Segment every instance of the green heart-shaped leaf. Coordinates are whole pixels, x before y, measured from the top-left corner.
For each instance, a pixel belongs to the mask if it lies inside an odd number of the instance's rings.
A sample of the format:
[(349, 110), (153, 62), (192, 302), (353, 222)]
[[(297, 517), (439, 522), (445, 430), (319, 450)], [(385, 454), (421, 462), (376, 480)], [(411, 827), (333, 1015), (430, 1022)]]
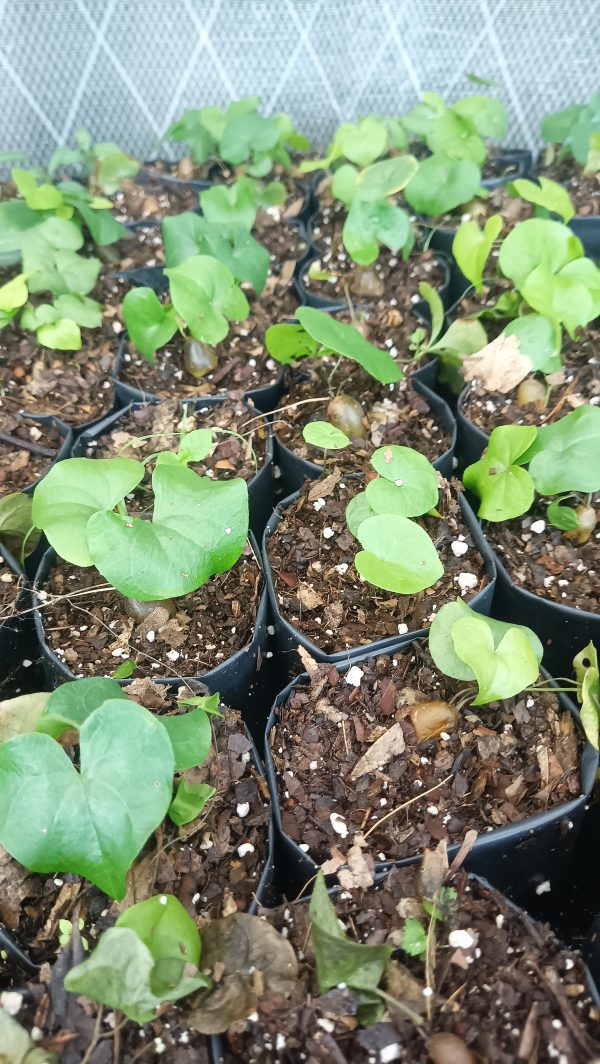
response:
[(90, 556), (101, 574), (125, 596), (143, 600), (162, 599), (184, 595), (199, 587), (215, 574), (227, 571), (239, 558), (244, 548), (248, 531), (248, 493), (246, 483), (240, 479), (216, 482), (207, 477), (201, 477), (188, 468), (157, 464), (152, 479), (155, 502), (152, 522), (113, 513), (106, 509), (93, 515), (88, 521), (86, 533)]
[(58, 870), (82, 875), (117, 900), (125, 895), (127, 871), (148, 838), (166, 814), (172, 795), (174, 759), (170, 740), (162, 724), (144, 708), (128, 701), (108, 700), (85, 721), (80, 730), (80, 772), (76, 770), (63, 748), (46, 734), (27, 734), (8, 741), (0, 749), (0, 842), (16, 860), (34, 872), (49, 873)]
[(471, 704), (481, 705), (494, 700), (513, 697), (538, 679), (539, 665), (529, 640), (522, 630), (515, 626), (511, 626), (495, 648), (493, 633), (484, 619), (473, 615), (459, 619), (452, 625), (451, 634), (457, 656), (474, 671), (479, 687), (478, 697)]
[(76, 565), (87, 566), (94, 564), (87, 545), (86, 531), (90, 516), (99, 511), (110, 510), (141, 482), (145, 473), (144, 465), (136, 460), (119, 458), (101, 459), (74, 458), (55, 464), (36, 487), (33, 494), (32, 523), (44, 531), (49, 541), (61, 558)]
[(443, 567), (432, 541), (425, 530), (414, 522), (402, 516), (385, 514), (369, 518), (360, 524), (357, 534), (363, 550), (356, 555), (355, 564), (358, 571), (365, 580), (385, 590), (402, 594), (413, 594), (432, 586), (443, 574)]
[(115, 679), (100, 677), (87, 677), (62, 684), (50, 694), (38, 723), (36, 730), (57, 738), (66, 730), (70, 728), (80, 729), (87, 718), (106, 701), (118, 699), (125, 700), (127, 696)]

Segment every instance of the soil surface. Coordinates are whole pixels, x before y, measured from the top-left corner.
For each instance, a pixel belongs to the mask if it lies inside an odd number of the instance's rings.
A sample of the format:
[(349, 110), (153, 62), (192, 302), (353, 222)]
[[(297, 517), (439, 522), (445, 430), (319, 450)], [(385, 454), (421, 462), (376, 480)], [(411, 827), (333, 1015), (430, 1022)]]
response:
[(22, 580), (8, 565), (4, 558), (0, 554), (0, 623), (9, 618), (15, 616), (15, 605), (17, 597), (22, 587)]
[[(122, 415), (111, 431), (91, 443), (87, 453), (100, 458), (127, 457), (142, 460), (159, 451), (178, 451), (182, 427), (188, 433), (200, 428), (214, 428), (212, 453), (198, 463), (190, 463), (188, 467), (201, 475), (207, 474), (223, 480), (238, 477), (250, 481), (262, 467), (265, 461), (268, 433), (267, 424), (238, 402), (227, 400), (213, 407), (201, 407), (197, 411), (188, 406), (184, 424), (184, 407), (178, 399), (169, 399), (157, 404), (145, 405)], [(146, 467), (149, 478), (155, 463), (150, 461)]]
[(64, 437), (54, 425), (46, 425), (9, 413), (0, 406), (0, 496), (21, 491), (32, 484), (48, 470), (50, 464), (62, 445)]
[(34, 334), (24, 333), (9, 324), (0, 335), (0, 411), (10, 417), (21, 410), (41, 414), (55, 414), (68, 424), (81, 425), (109, 411), (113, 403), (112, 369), (114, 360), (114, 341), (105, 340), (97, 330), (81, 329), (83, 349), (75, 352), (60, 352), (37, 346)]
[[(277, 773), (283, 830), (296, 842), (308, 848), (309, 855), (328, 872), (336, 872), (356, 842), (374, 862), (405, 859), (441, 841), (458, 842), (469, 829), (481, 834), (515, 822), (580, 795), (578, 752), (581, 745), (571, 715), (562, 712), (555, 694), (535, 692), (478, 707), (469, 706), (476, 693), (475, 686), (445, 677), (434, 666), (424, 644), (415, 644), (404, 652), (363, 662), (347, 679), (330, 666), (318, 666), (308, 687), (297, 687), (283, 708), (269, 740)], [(453, 701), (434, 715), (443, 735), (419, 742), (411, 715), (419, 713), (419, 703)], [(388, 733), (376, 754), (372, 744)]]
[[(239, 713), (222, 705), (222, 717), (212, 716), (213, 745), (202, 767), (184, 772), (186, 781), (214, 786), (217, 794), (208, 802), (198, 818), (178, 829), (168, 818), (139, 858), (130, 874), (127, 897), (118, 904), (73, 874), (53, 878), (28, 873), (0, 849), (0, 877), (7, 890), (0, 905), (1, 920), (17, 937), (23, 949), (34, 961), (54, 963), (59, 950), (59, 919), (73, 920), (76, 905), (83, 923), (82, 933), (92, 949), (102, 931), (111, 926), (124, 908), (159, 892), (175, 895), (194, 919), (215, 919), (246, 909), (256, 891), (267, 850), (268, 793), (265, 781), (258, 773), (251, 756), (251, 745)], [(145, 1045), (144, 1059), (189, 1064), (205, 1060), (205, 1039), (189, 1028), (181, 1006), (170, 1007), (168, 1017), (143, 1026), (127, 1021), (119, 1033), (124, 1062), (132, 1060), (133, 1053)], [(19, 1011), (18, 1020), (39, 1026), (45, 1039), (59, 1038), (64, 1031), (71, 1031), (82, 1054), (69, 1058), (79, 1061), (90, 1044), (98, 1006), (83, 1008), (74, 1002), (68, 1017), (61, 1016), (56, 983), (45, 966), (38, 981), (25, 984), (31, 996)], [(187, 707), (178, 707), (177, 698), (190, 697), (188, 688), (181, 688), (176, 696), (148, 680), (135, 680), (127, 689), (128, 696), (160, 715), (185, 711)], [(105, 1036), (90, 1059), (95, 1064), (104, 1064), (112, 1058), (113, 1040), (108, 1022), (100, 1027)], [(10, 962), (4, 965), (0, 985), (3, 989), (24, 987), (23, 974)], [(199, 684), (197, 693), (208, 693)]]
[(547, 177), (564, 185), (570, 196), (578, 216), (600, 215), (600, 174), (584, 174), (581, 166), (572, 156), (566, 158), (561, 162), (556, 162), (541, 171), (542, 176)]
[[(334, 204), (330, 206), (324, 203), (312, 227), (313, 242), (320, 256), (303, 274), (303, 283), (309, 293), (342, 305), (347, 302), (346, 288), (354, 302), (361, 303), (383, 300), (388, 307), (396, 307), (406, 317), (412, 304), (419, 299), (418, 284), (424, 280), (438, 290), (444, 282), (445, 274), (435, 260), (435, 252), (415, 250), (405, 263), (400, 254), (382, 247), (378, 260), (369, 266), (359, 267), (353, 261), (343, 246), (342, 232), (346, 209), (344, 204)], [(332, 274), (329, 279), (310, 279), (308, 269), (312, 272), (319, 270)]]
[(190, 186), (164, 182), (154, 178), (146, 180), (127, 178), (122, 181), (121, 189), (111, 197), (114, 207), (115, 217), (125, 224), (149, 217), (160, 219), (166, 216), (178, 214), (188, 210), (196, 210), (199, 204), (198, 191)]
[(248, 318), (239, 323), (231, 322), (228, 338), (214, 348), (219, 363), (215, 371), (196, 381), (183, 366), (183, 338), (178, 334), (168, 345), (157, 352), (155, 364), (151, 364), (139, 354), (131, 343), (127, 344), (118, 376), (120, 380), (140, 390), (163, 398), (175, 395), (185, 398), (228, 393), (231, 397), (241, 397), (246, 391), (274, 383), (280, 375), (281, 367), (269, 357), (264, 344), (264, 332), (273, 323), (292, 317), (300, 301), (289, 286), (289, 278), (279, 281), (272, 277), (259, 300), (252, 300)]
[[(395, 957), (386, 967), (382, 984), (386, 988), (388, 1010), (381, 1021), (362, 1028), (357, 1019), (359, 995), (344, 984), (321, 994), (318, 984), (308, 905), (293, 904), (259, 912), (268, 923), (286, 936), (296, 953), (299, 964), (298, 980), (288, 998), (269, 992), (259, 1001), (257, 1014), (229, 1034), (230, 1060), (262, 1064), (290, 1064), (304, 1058), (315, 1064), (359, 1064), (397, 1060), (428, 1064), (433, 1060), (447, 1064), (514, 1064), (518, 1060), (547, 1064), (586, 1064), (599, 1056), (600, 1020), (586, 985), (586, 971), (579, 953), (562, 947), (548, 926), (533, 921), (524, 913), (513, 909), (502, 896), (460, 873), (447, 882), (445, 902), (436, 902), (440, 917), (433, 925), (434, 957), (427, 980), (423, 958), (408, 955), (401, 947), (406, 919), (420, 919), (425, 932), (431, 920), (422, 903), (433, 894), (416, 867), (392, 871), (383, 883), (369, 890), (349, 889), (334, 897), (335, 910), (349, 940), (397, 947)], [(420, 1028), (407, 1017), (406, 1006), (422, 1016)], [(449, 943), (452, 932), (461, 934), (462, 948)], [(393, 999), (402, 1000), (403, 1008), (394, 1007)]]
[[(585, 403), (597, 404), (600, 400), (600, 324), (594, 323), (585, 327), (581, 339), (571, 340), (565, 333), (562, 352), (563, 368), (546, 379), (551, 389), (546, 408), (540, 412), (531, 404), (521, 407), (517, 402), (518, 387), (507, 393), (484, 392), (476, 380), (462, 400), (462, 411), (468, 418), (489, 434), (499, 424), (526, 424), (541, 425), (552, 422)], [(490, 340), (497, 328), (499, 333), (506, 322), (484, 322)], [(487, 330), (490, 323), (494, 330)]]
[[(584, 544), (578, 545), (546, 521), (546, 505), (550, 500), (537, 499), (528, 515), (510, 521), (485, 524), (485, 535), (517, 585), (547, 600), (594, 613), (600, 610), (600, 526)], [(597, 512), (600, 508), (600, 492), (591, 499)]]
[(335, 313), (336, 319), (355, 326), (375, 346), (386, 347), (392, 356), (405, 366), (405, 371), (414, 368), (410, 365), (412, 357), (409, 348), (413, 331), (423, 328), (427, 336), (428, 331), (417, 319), (413, 312), (414, 305), (412, 303), (408, 314), (402, 312), (396, 304), (391, 306), (384, 300), (366, 306), (358, 305), (353, 307), (352, 312), (345, 310)]
[(428, 515), (417, 521), (431, 536), (445, 569), (444, 576), (431, 587), (415, 595), (393, 595), (361, 580), (354, 567), (354, 555), (361, 548), (346, 526), (345, 513), (348, 501), (364, 487), (363, 481), (342, 481), (340, 471), (336, 470), (323, 480), (305, 483), (298, 499), (285, 509), (267, 545), (279, 607), (284, 618), (326, 653), (333, 653), (428, 627), (436, 612), (443, 604), (461, 595), (468, 601), (489, 582), (483, 559), (462, 517), (457, 487), (442, 480), (438, 508), (441, 519)]
[(132, 659), (137, 662), (134, 677), (189, 676), (199, 675), (221, 664), (237, 651), (247, 646), (252, 638), (262, 582), (260, 570), (248, 544), (244, 555), (227, 573), (213, 577), (198, 590), (175, 600), (178, 612), (170, 619), (164, 607), (159, 606), (138, 625), (125, 613), (123, 597), (109, 587), (94, 568), (80, 568), (58, 561), (43, 589), (48, 596), (61, 596), (44, 607), (43, 615), (47, 642), (63, 663), (77, 676), (111, 675), (121, 662)]
[[(398, 444), (417, 449), (431, 461), (441, 456), (451, 445), (451, 437), (437, 422), (425, 398), (418, 393), (408, 378), (393, 385), (381, 385), (356, 363), (348, 359), (342, 359), (336, 369), (336, 358), (324, 358), (319, 360), (303, 359), (298, 366), (298, 372), (290, 375), (290, 387), (281, 400), (282, 412), (273, 422), (278, 438), (298, 456), (318, 464), (323, 464), (323, 450), (306, 443), (302, 434), (303, 426), (312, 421), (331, 421), (327, 404), (338, 394), (350, 395), (362, 405), (364, 416), (365, 435), (352, 437), (351, 447), (327, 455), (328, 465), (332, 460), (344, 472), (367, 469), (369, 460), (374, 449), (383, 445)], [(321, 397), (328, 397), (319, 402), (304, 402)]]

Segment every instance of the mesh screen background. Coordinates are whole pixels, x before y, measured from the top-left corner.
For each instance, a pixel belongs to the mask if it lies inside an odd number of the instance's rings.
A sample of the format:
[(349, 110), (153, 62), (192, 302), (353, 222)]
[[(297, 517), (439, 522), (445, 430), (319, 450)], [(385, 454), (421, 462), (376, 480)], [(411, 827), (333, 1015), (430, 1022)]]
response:
[(285, 109), (315, 145), (325, 144), (337, 123), (371, 112), (400, 113), (414, 104), (423, 90), (436, 90), (450, 102), (463, 94), (482, 92), (465, 78), (469, 71), (493, 81), (492, 92), (505, 102), (509, 115), (508, 145), (536, 148), (541, 115), (573, 102), (585, 102), (598, 86), (597, 46), (600, 35), (599, 0), (0, 0), (0, 149), (28, 151), (30, 161), (42, 162), (79, 127), (87, 126), (96, 140), (112, 139), (142, 159), (172, 151), (158, 142), (167, 125), (186, 108), (225, 103), (246, 94), (259, 93), (266, 113)]

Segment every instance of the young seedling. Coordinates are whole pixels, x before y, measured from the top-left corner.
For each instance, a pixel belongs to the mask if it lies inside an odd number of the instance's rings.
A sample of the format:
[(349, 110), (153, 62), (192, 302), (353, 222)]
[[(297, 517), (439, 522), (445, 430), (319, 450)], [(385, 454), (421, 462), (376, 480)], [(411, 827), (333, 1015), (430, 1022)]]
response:
[(596, 528), (597, 516), (591, 504), (591, 494), (600, 490), (600, 471), (597, 460), (600, 446), (600, 408), (583, 404), (556, 422), (541, 427), (512, 425), (497, 427), (492, 431), (487, 448), (479, 461), (467, 467), (463, 476), (464, 485), (481, 499), (478, 514), (482, 519), (493, 522), (507, 521), (527, 513), (540, 496), (546, 508), (546, 520), (580, 545), (588, 540)]
[(550, 165), (555, 157), (559, 162), (570, 156), (584, 168), (584, 173), (597, 173), (600, 169), (600, 90), (596, 90), (587, 105), (575, 104), (560, 111), (545, 116), (542, 122), (541, 131), (542, 138), (549, 146), (545, 154), (546, 165)]
[[(203, 763), (209, 751), (212, 737), (209, 715), (218, 711), (219, 696), (198, 697), (192, 710), (171, 716), (156, 716), (127, 698), (123, 688), (112, 678), (87, 678), (64, 684), (52, 693), (31, 694), (0, 703), (0, 840), (11, 855), (28, 869), (39, 872), (60, 871), (82, 875), (117, 899), (124, 897), (126, 873), (150, 834), (167, 815), (178, 826), (195, 818), (215, 792), (213, 787), (188, 785), (185, 772)], [(79, 747), (79, 771), (64, 748), (65, 744)], [(173, 798), (173, 773), (182, 774)], [(33, 817), (28, 802), (36, 806)]]
[(120, 189), (123, 179), (136, 176), (140, 168), (140, 163), (124, 152), (114, 143), (108, 142), (94, 144), (87, 129), (80, 129), (75, 134), (76, 148), (62, 147), (57, 148), (52, 155), (48, 164), (48, 174), (52, 176), (64, 169), (77, 171), (87, 182), (92, 193), (99, 191), (107, 195), (112, 195)]
[[(211, 981), (199, 971), (201, 942), (196, 924), (178, 900), (173, 895), (157, 895), (127, 908), (117, 920), (115, 926), (103, 932), (96, 947), (85, 961), (70, 970), (65, 978), (65, 989), (122, 1012), (129, 1018), (141, 1025), (153, 1019), (158, 1009), (166, 1003), (175, 1001), (201, 988), (211, 988)], [(135, 980), (130, 977), (133, 970), (136, 974)]]
[(367, 483), (366, 489), (351, 499), (346, 510), (346, 520), (349, 530), (358, 540), (362, 548), (355, 557), (355, 567), (363, 579), (377, 587), (400, 594), (415, 594), (433, 585), (443, 574), (443, 567), (434, 545), (426, 531), (412, 519), (431, 512), (435, 515), (439, 494), (437, 473), (426, 458), (411, 448), (396, 446), (378, 448), (372, 455), (371, 464), (379, 476)]
[[(248, 532), (248, 496), (246, 483), (239, 478), (219, 482), (197, 474), (179, 462), (157, 462), (152, 474), (153, 513), (151, 521), (128, 515), (125, 498), (145, 477), (145, 465), (130, 458), (93, 459), (75, 458), (56, 464), (37, 486), (33, 496), (32, 519), (35, 527), (42, 529), (59, 556), (71, 564), (86, 567), (95, 566), (101, 575), (125, 597), (137, 602), (159, 602), (187, 594), (201, 586), (214, 575), (226, 572), (237, 562), (244, 548)], [(201, 452), (205, 444), (204, 439), (198, 441)]]
[(428, 644), (431, 656), (438, 669), (446, 676), (476, 685), (474, 698), (472, 689), (466, 689), (464, 704), (476, 706), (516, 696), (527, 690), (563, 691), (573, 695), (581, 706), (580, 715), (586, 738), (597, 750), (599, 745), (600, 701), (600, 683), (596, 647), (591, 643), (574, 658), (575, 683), (565, 679), (562, 686), (545, 687), (544, 681), (539, 682), (539, 672), (544, 648), (534, 632), (527, 627), (479, 615), (461, 600), (443, 605), (437, 613), (430, 628)]
[[(38, 345), (57, 350), (79, 350), (82, 345), (80, 327), (95, 328), (100, 326), (102, 318), (102, 306), (86, 295), (74, 292), (64, 292), (55, 296), (52, 303), (29, 303), (30, 285), (36, 290), (43, 267), (38, 270), (34, 269), (34, 261), (30, 260), (31, 270), (19, 274), (0, 288), (0, 331), (13, 321), (21, 310), (21, 315), (18, 323), (21, 328), (35, 333)], [(53, 283), (46, 275), (45, 283)]]
[(426, 282), (420, 282), (419, 292), (430, 308), (431, 326), (428, 337), (426, 330), (420, 327), (412, 333), (409, 346), (413, 361), (417, 363), (426, 357), (434, 356), (438, 364), (438, 381), (448, 385), (458, 394), (464, 386), (461, 369), (464, 358), (481, 350), (487, 341), (487, 335), (481, 323), (475, 318), (456, 319), (445, 329), (445, 313), (442, 301), (436, 290)]
[[(250, 282), (257, 295), (262, 292), (266, 282), (270, 260), (269, 252), (251, 234), (250, 230), (254, 221), (255, 210), (249, 226), (242, 224), (227, 224), (227, 210), (212, 210), (215, 201), (211, 201), (211, 207), (205, 217), (191, 211), (163, 219), (162, 226), (166, 268), (177, 267), (193, 256), (210, 256), (222, 263), (230, 270), (237, 282)], [(227, 196), (231, 195), (234, 186), (225, 189)], [(210, 216), (215, 219), (215, 213), (220, 220), (209, 220)]]
[(178, 331), (185, 337), (184, 354), (184, 365), (187, 372), (198, 379), (211, 372), (217, 366), (217, 356), (212, 348), (227, 336), (230, 320), (243, 321), (249, 313), (249, 304), (230, 269), (220, 261), (207, 255), (195, 255), (176, 266), (164, 270), (169, 282), (170, 301), (162, 304), (154, 291), (145, 287), (133, 289), (126, 294), (122, 304), (123, 318), (131, 340), (144, 357), (153, 364), (157, 350), (169, 343)]
[[(585, 256), (583, 246), (572, 230), (560, 222), (535, 218), (518, 223), (501, 242), (497, 262), (498, 274), (512, 282), (513, 289), (502, 294), (493, 308), (481, 312), (480, 316), (512, 319), (497, 339), (464, 363), (466, 376), (485, 379), (497, 366), (498, 347), (502, 347), (505, 363), (510, 355), (509, 376), (515, 386), (533, 371), (548, 374), (560, 369), (563, 326), (570, 337), (600, 314), (600, 270), (593, 261)], [(482, 231), (474, 221), (464, 222), (455, 235), (452, 251), (459, 267), (478, 293), (482, 293), (487, 260), (500, 232), (501, 220), (499, 216), (491, 216)]]

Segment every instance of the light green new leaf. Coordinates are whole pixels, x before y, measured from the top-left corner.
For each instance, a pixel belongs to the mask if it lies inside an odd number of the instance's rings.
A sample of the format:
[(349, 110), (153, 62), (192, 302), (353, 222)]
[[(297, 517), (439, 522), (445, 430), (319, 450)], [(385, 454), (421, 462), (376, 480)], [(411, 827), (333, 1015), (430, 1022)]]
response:
[(314, 949), (319, 991), (324, 993), (342, 983), (362, 992), (374, 991), (378, 987), (386, 964), (393, 952), (392, 946), (361, 944), (348, 939), (341, 928), (333, 905), (327, 893), (323, 873), (319, 872), (315, 880), (309, 908), (312, 943)]
[(202, 783), (190, 783), (183, 779), (178, 783), (175, 795), (168, 810), (168, 816), (177, 826), (182, 826), (194, 820), (202, 811), (207, 802), (215, 795), (216, 791), (215, 787)]
[(367, 500), (366, 491), (363, 491), (354, 496), (347, 505), (345, 516), (347, 526), (352, 534), (358, 539), (358, 531), (362, 522), (375, 515), (375, 511), (372, 509)]
[(233, 274), (224, 264), (209, 256), (194, 256), (178, 266), (164, 270), (169, 280), (171, 300), (177, 314), (187, 325), (193, 336), (202, 342), (215, 345), (226, 337), (229, 329), (228, 319), (239, 321), (244, 319), (249, 312), (248, 300), (237, 285)]
[(388, 513), (409, 517), (420, 516), (437, 506), (439, 494), (437, 473), (426, 457), (411, 448), (394, 445), (379, 448), (372, 454), (371, 463), (380, 476), (367, 484), (366, 495), (369, 505), (377, 514)]
[(39, 187), (33, 172), (14, 167), (11, 171), (11, 178), (29, 208), (39, 211), (52, 210), (63, 206), (63, 198), (60, 191), (53, 184), (43, 183)]
[(575, 211), (570, 196), (563, 185), (541, 176), (534, 181), (527, 179), (517, 179), (511, 182), (508, 187), (511, 194), (515, 194), (529, 202), (542, 207), (551, 212), (560, 215), (566, 225), (574, 215)]
[[(158, 895), (127, 908), (117, 920), (116, 927), (132, 930), (153, 956), (154, 966), (150, 981), (152, 991), (163, 1000), (175, 1000), (182, 996), (181, 989), (185, 966), (190, 965), (197, 969), (200, 959), (201, 945), (197, 926), (178, 899), (171, 895)], [(190, 978), (198, 986), (210, 986), (210, 981), (197, 973)], [(186, 975), (183, 982), (189, 984), (190, 980)]]
[(280, 364), (287, 365), (305, 357), (312, 357), (318, 352), (319, 342), (309, 335), (304, 326), (299, 324), (287, 324), (283, 323), (270, 326), (265, 332), (265, 345), (270, 355)]
[(475, 221), (464, 222), (457, 231), (452, 244), (452, 253), (461, 271), (473, 284), (477, 292), (481, 294), (483, 287), (483, 277), (486, 263), (494, 243), (502, 228), (502, 215), (493, 215), (487, 219), (482, 231)]
[(36, 338), (39, 344), (50, 349), (70, 351), (80, 350), (82, 345), (81, 333), (78, 324), (69, 318), (59, 318), (56, 322), (42, 325), (37, 329)]
[(568, 227), (557, 221), (538, 219), (528, 219), (517, 224), (503, 240), (498, 259), (498, 265), (503, 275), (513, 281), (517, 288), (522, 289), (529, 276), (540, 266), (545, 266), (550, 273), (556, 274), (568, 263), (585, 256), (581, 242)]
[(448, 109), (436, 118), (426, 137), (427, 144), (433, 154), (444, 154), (452, 159), (471, 162), (479, 167), (483, 165), (486, 158), (486, 147), (471, 121), (462, 117), (453, 110)]
[(427, 346), (427, 350), (431, 350), (443, 329), (445, 314), (443, 303), (438, 293), (431, 285), (426, 282), (419, 282), (419, 293), (429, 306), (431, 317), (430, 342)]
[(350, 438), (342, 431), (335, 426), (325, 421), (314, 421), (306, 424), (303, 429), (303, 437), (306, 442), (311, 445), (326, 450), (337, 450), (342, 449), (350, 444)]
[(174, 307), (162, 305), (153, 289), (140, 287), (127, 292), (122, 304), (122, 314), (130, 339), (145, 358), (153, 362), (156, 350), (168, 344), (178, 330)]
[(229, 186), (219, 184), (200, 193), (200, 203), (203, 214), (209, 223), (219, 226), (241, 227), (249, 231), (253, 228), (256, 216), (256, 195), (254, 183), (248, 179), (240, 179)]
[(452, 111), (473, 124), (480, 136), (497, 139), (503, 137), (507, 130), (507, 114), (505, 106), (501, 101), (485, 96), (466, 96), (452, 105)]
[(57, 296), (53, 304), (59, 318), (69, 318), (79, 326), (86, 328), (96, 328), (100, 326), (102, 321), (102, 307), (98, 302), (85, 295), (71, 293)]
[(371, 115), (361, 119), (357, 124), (347, 123), (342, 123), (336, 131), (333, 143), (346, 158), (361, 168), (367, 167), (386, 151), (388, 138), (387, 131), (382, 122)]
[(457, 655), (452, 637), (452, 629), (455, 622), (466, 617), (475, 616), (485, 622), (492, 635), (494, 647), (497, 648), (506, 633), (513, 628), (518, 629), (529, 642), (536, 661), (540, 664), (543, 653), (543, 646), (534, 632), (527, 627), (480, 616), (473, 611), (460, 597), (453, 602), (446, 603), (435, 615), (429, 631), (428, 646), (431, 657), (439, 670), (447, 676), (463, 681), (467, 681), (476, 679), (474, 670)]
[[(20, 553), (24, 539), (31, 531), (33, 526), (32, 509), (32, 499), (31, 495), (18, 492), (6, 495), (0, 498), (0, 542), (12, 553), (16, 555)], [(33, 552), (39, 541), (40, 535), (37, 533), (28, 537), (26, 547), (26, 556)]]
[(158, 718), (166, 729), (172, 744), (175, 758), (175, 770), (181, 772), (197, 767), (205, 760), (210, 748), (212, 735), (209, 717), (203, 709), (197, 708), (186, 713), (175, 715), (166, 715)]
[(75, 565), (88, 566), (94, 565), (88, 549), (86, 534), (90, 517), (98, 511), (110, 510), (141, 482), (146, 472), (143, 464), (133, 459), (121, 458), (99, 459), (74, 458), (55, 464), (34, 490), (31, 518), (35, 527), (42, 529), (59, 556)]
[(351, 164), (344, 164), (335, 171), (332, 178), (331, 191), (333, 197), (347, 204), (351, 203), (357, 191), (357, 181), (358, 171), (356, 167)]
[(474, 615), (456, 620), (451, 629), (451, 635), (456, 655), (475, 672), (479, 689), (477, 698), (471, 704), (480, 705), (499, 699), (514, 697), (537, 680), (539, 673), (539, 663), (532, 649), (530, 640), (515, 626), (511, 626), (495, 648), (493, 634), (485, 619)]
[(390, 203), (378, 201), (372, 202), (355, 198), (351, 205), (343, 227), (343, 241), (346, 249), (354, 261), (362, 265), (368, 265), (377, 259), (380, 243), (394, 251), (402, 250), (412, 238), (412, 228), (408, 214), (400, 208)]
[(425, 530), (414, 522), (402, 516), (385, 514), (369, 518), (360, 524), (357, 535), (363, 549), (356, 555), (355, 564), (358, 571), (366, 581), (385, 590), (401, 594), (414, 594), (431, 586), (443, 575), (443, 567), (432, 541)]
[(7, 313), (15, 311), (26, 303), (28, 298), (27, 274), (21, 273), (0, 287), (0, 311)]
[(28, 734), (11, 739), (0, 748), (0, 842), (17, 861), (30, 870), (42, 873), (71, 872), (87, 878), (110, 896), (119, 899), (125, 895), (127, 870), (154, 829), (162, 822), (171, 800), (174, 765), (171, 743), (162, 724), (143, 707), (120, 700), (108, 700), (85, 721), (80, 730), (80, 769), (79, 773), (61, 746), (47, 734)]
[(562, 340), (561, 330), (559, 325), (543, 315), (533, 313), (520, 316), (511, 321), (503, 330), (503, 336), (517, 336), (519, 344), (519, 353), (530, 359), (532, 371), (541, 372), (547, 375), (560, 370), (562, 365), (560, 355)]
[(576, 676), (578, 691), (577, 698), (581, 705), (580, 714), (582, 724), (588, 741), (598, 750), (599, 744), (600, 714), (600, 676), (597, 649), (591, 641), (574, 659), (573, 664)]
[(478, 495), (481, 501), (477, 515), (487, 520), (494, 521), (507, 520), (519, 516), (530, 508), (534, 497), (534, 485), (530, 474), (522, 467), (523, 457), (535, 439), (538, 430), (533, 426), (508, 425), (495, 428), (491, 434), (487, 449), (480, 460), (467, 467), (463, 475), (464, 486)]
[(238, 478), (227, 481), (213, 481), (185, 467), (156, 465), (152, 478), (155, 502), (152, 522), (111, 512), (108, 508), (93, 514), (88, 521), (86, 535), (90, 556), (100, 573), (123, 595), (144, 601), (178, 597), (198, 588), (214, 575), (225, 572), (235, 564), (244, 549), (248, 532), (248, 491), (246, 482)]
[(357, 174), (354, 195), (364, 201), (373, 202), (382, 200), (402, 190), (415, 175), (420, 164), (413, 156), (403, 155), (375, 163)]

